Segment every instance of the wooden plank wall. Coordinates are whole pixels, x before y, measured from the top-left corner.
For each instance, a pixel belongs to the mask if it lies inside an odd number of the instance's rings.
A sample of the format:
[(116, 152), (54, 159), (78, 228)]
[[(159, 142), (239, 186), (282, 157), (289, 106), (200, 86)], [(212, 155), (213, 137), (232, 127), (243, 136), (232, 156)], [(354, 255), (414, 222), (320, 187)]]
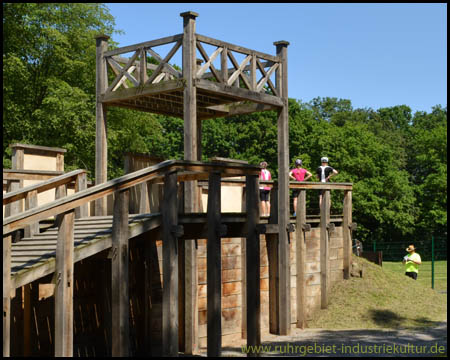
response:
[[(150, 234), (143, 234), (130, 240), (129, 249), (130, 338), (130, 355), (137, 356), (161, 355), (162, 329), (162, 286), (163, 266), (161, 233), (156, 231)], [(74, 356), (111, 356), (111, 261), (106, 251), (75, 264), (74, 273), (75, 284), (74, 293)], [(11, 356), (29, 355), (54, 356), (54, 297), (44, 291), (52, 279), (50, 275), (29, 285), (28, 301), (24, 301), (25, 289), (20, 288), (16, 290), (16, 295), (11, 301)], [(222, 262), (222, 347), (245, 343), (241, 332), (242, 318), (242, 295), (241, 290), (242, 268), (241, 257), (242, 253), (241, 238), (221, 238)], [(321, 300), (320, 285), (320, 228), (313, 228), (306, 232), (306, 264), (305, 268), (306, 286), (306, 319), (310, 320), (314, 311), (320, 309)], [(198, 240), (197, 260), (198, 264), (198, 289), (199, 347), (205, 349), (207, 344), (207, 295), (206, 274), (207, 256), (206, 239)], [(269, 275), (266, 238), (260, 235), (260, 254), (261, 328), (262, 334), (269, 332)], [(330, 258), (330, 284), (343, 280), (343, 234), (342, 227), (336, 227), (330, 234), (329, 252)], [(296, 250), (295, 233), (292, 233), (290, 245), (291, 279), (291, 326), (296, 327)], [(145, 279), (150, 279), (146, 288)], [(29, 323), (24, 325), (24, 318)], [(28, 307), (28, 313), (23, 307)]]

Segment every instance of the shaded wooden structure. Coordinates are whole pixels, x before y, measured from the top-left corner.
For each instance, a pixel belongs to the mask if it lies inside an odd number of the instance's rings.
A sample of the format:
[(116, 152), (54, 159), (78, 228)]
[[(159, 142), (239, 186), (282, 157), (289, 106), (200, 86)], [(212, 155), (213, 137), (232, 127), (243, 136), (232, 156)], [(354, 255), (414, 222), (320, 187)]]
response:
[[(198, 239), (206, 239), (207, 315), (207, 350), (209, 356), (220, 356), (222, 346), (222, 271), (221, 242), (223, 238), (242, 238), (242, 333), (251, 347), (261, 343), (261, 308), (260, 239), (263, 234), (267, 243), (270, 332), (288, 335), (291, 328), (291, 245), (296, 241), (297, 305), (297, 327), (304, 327), (306, 320), (306, 233), (312, 228), (306, 219), (305, 194), (306, 189), (325, 190), (320, 220), (320, 285), (321, 307), (327, 307), (330, 282), (329, 253), (330, 234), (334, 229), (329, 212), (329, 193), (332, 188), (346, 191), (342, 223), (344, 243), (343, 276), (348, 278), (351, 249), (351, 184), (324, 184), (318, 183), (290, 184), (301, 189), (297, 218), (291, 221), (289, 216), (287, 50), (287, 41), (276, 42), (276, 55), (271, 55), (203, 36), (195, 32), (196, 12), (182, 13), (184, 33), (108, 51), (106, 36), (97, 36), (97, 86), (96, 185), (88, 189), (85, 185), (85, 172), (80, 170), (55, 177), (35, 186), (15, 190), (3, 196), (3, 204), (8, 205), (23, 199), (33, 199), (39, 191), (58, 188), (61, 194), (53, 202), (11, 215), (3, 220), (3, 299), (4, 321), (3, 355), (9, 356), (11, 298), (21, 286), (28, 286), (23, 293), (24, 304), (23, 317), (29, 320), (31, 299), (36, 296), (36, 287), (29, 284), (40, 279), (52, 290), (54, 316), (54, 356), (73, 356), (74, 343), (74, 284), (78, 284), (74, 271), (89, 277), (88, 271), (79, 264), (95, 258), (99, 263), (98, 281), (110, 283), (102, 293), (105, 327), (104, 337), (110, 339), (109, 348), (103, 355), (125, 356), (130, 354), (130, 272), (144, 274), (139, 279), (144, 285), (140, 293), (144, 299), (143, 331), (147, 339), (151, 331), (149, 312), (154, 311), (149, 302), (151, 286), (150, 254), (158, 251), (147, 238), (148, 234), (161, 243), (162, 275), (160, 292), (162, 354), (176, 356), (181, 351), (187, 354), (196, 353), (199, 345)], [(201, 121), (213, 118), (275, 109), (278, 113), (278, 183), (273, 182), (271, 216), (261, 219), (258, 205), (259, 167), (223, 159), (205, 163), (201, 163)], [(184, 160), (170, 160), (140, 169), (130, 168), (130, 173), (107, 182), (106, 163), (107, 146), (106, 135), (108, 106), (117, 106), (184, 118)], [(245, 176), (245, 204), (240, 214), (221, 213), (221, 183), (225, 177)], [(158, 213), (146, 214), (147, 208), (137, 204), (130, 205), (130, 191), (140, 186), (140, 197), (153, 184), (161, 184), (163, 199)], [(11, 247), (13, 232), (50, 217), (56, 216), (56, 229), (43, 234), (34, 234)], [(208, 182), (207, 213), (199, 213), (199, 180)], [(113, 216), (106, 216), (106, 197), (114, 195)], [(178, 51), (182, 53), (182, 68), (169, 64)], [(129, 240), (138, 238), (144, 253), (140, 256)], [(64, 196), (66, 185), (77, 182), (75, 194)], [(87, 218), (87, 205), (95, 201), (95, 217)], [(131, 254), (143, 260), (129, 265)], [(166, 56), (157, 47), (169, 47)], [(149, 55), (157, 60), (157, 65), (149, 63)], [(142, 215), (130, 215), (131, 207)]]
[[(276, 55), (271, 55), (198, 34), (195, 28), (197, 13), (190, 11), (179, 14), (183, 19), (183, 32), (177, 35), (111, 50), (107, 49), (108, 36), (97, 36), (97, 95), (96, 184), (104, 183), (107, 178), (107, 144), (106, 137), (107, 119), (106, 110), (109, 105), (179, 117), (184, 119), (184, 160), (201, 160), (201, 121), (212, 118), (270, 110), (278, 110), (278, 162), (279, 170), (277, 223), (282, 231), (275, 235), (278, 241), (277, 254), (280, 263), (277, 293), (278, 333), (289, 334), (289, 287), (288, 250), (288, 206), (289, 202), (288, 173), (289, 160), (288, 139), (288, 106), (287, 41), (275, 41)], [(184, 312), (185, 346), (187, 353), (192, 353), (198, 344), (196, 323), (197, 305), (196, 257), (194, 243), (186, 243), (184, 250), (185, 257)], [(194, 181), (184, 183), (184, 212), (189, 213), (198, 211), (198, 199), (197, 188)], [(181, 71), (170, 63), (179, 49), (183, 55)], [(98, 199), (96, 206), (96, 215), (105, 215), (105, 199)], [(159, 53), (158, 48), (169, 45), (169, 50), (165, 56)], [(154, 65), (149, 63), (148, 56), (155, 58), (160, 64)], [(197, 58), (204, 60), (204, 65), (198, 65)], [(211, 47), (213, 52), (208, 54), (205, 47)], [(130, 57), (123, 56), (130, 53)]]

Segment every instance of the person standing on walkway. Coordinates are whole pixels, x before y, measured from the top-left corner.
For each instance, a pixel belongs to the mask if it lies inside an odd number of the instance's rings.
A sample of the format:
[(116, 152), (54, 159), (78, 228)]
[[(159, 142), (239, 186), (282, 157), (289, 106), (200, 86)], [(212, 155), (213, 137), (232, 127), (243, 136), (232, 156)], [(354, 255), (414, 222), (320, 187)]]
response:
[[(328, 158), (326, 157), (322, 157), (321, 160), (321, 166), (318, 167), (316, 172), (318, 178), (320, 182), (328, 182), (331, 177), (337, 175), (338, 171), (328, 165)], [(324, 194), (324, 190), (321, 190), (320, 193), (319, 202), (319, 206), (321, 207), (323, 192)]]
[(408, 253), (403, 259), (402, 263), (405, 265), (405, 275), (417, 280), (418, 272), (418, 268), (421, 263), (421, 258), (419, 254), (415, 252), (415, 247), (411, 243), (406, 250)]
[[(303, 168), (302, 167), (302, 160), (300, 159), (296, 159), (295, 164), (296, 167), (289, 172), (289, 178), (293, 180), (301, 182), (302, 181), (307, 181), (312, 175), (310, 172)], [(294, 189), (293, 192), (293, 200), (294, 216), (296, 216), (297, 202), (298, 197), (300, 190), (301, 189)]]
[[(269, 201), (270, 187), (266, 185), (262, 185), (259, 189), (260, 189), (261, 211), (261, 216), (269, 216), (270, 214), (270, 203)], [(271, 174), (269, 170), (267, 168), (267, 162), (263, 161), (260, 164), (261, 168), (262, 167), (259, 178), (260, 180), (267, 181), (271, 180)]]

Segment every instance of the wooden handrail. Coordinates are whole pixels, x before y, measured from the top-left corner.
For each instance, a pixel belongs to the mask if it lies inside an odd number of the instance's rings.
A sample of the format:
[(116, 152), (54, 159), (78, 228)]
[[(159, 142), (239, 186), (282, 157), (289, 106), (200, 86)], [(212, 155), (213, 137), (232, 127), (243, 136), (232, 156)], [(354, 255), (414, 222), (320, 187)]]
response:
[(3, 180), (9, 181), (32, 180), (39, 180), (41, 181), (54, 178), (55, 177), (64, 174), (64, 171), (35, 170), (13, 169), (3, 169)]
[[(353, 183), (335, 183), (309, 182), (305, 182), (289, 181), (289, 189), (296, 189), (319, 190), (352, 190)], [(224, 185), (228, 185), (233, 186), (233, 185), (245, 187), (245, 180), (241, 179), (228, 179), (220, 181)], [(270, 180), (266, 181), (259, 180), (259, 185), (266, 185), (269, 187), (273, 187), (277, 185), (277, 181)], [(207, 186), (207, 184), (203, 184), (205, 185), (200, 186)]]
[(86, 170), (75, 170), (65, 174), (61, 175), (49, 180), (28, 186), (18, 190), (7, 193), (3, 195), (3, 205), (6, 205), (18, 200), (25, 199), (27, 196), (27, 194), (33, 191), (37, 191), (39, 193), (64, 185), (73, 181), (81, 174), (86, 173)]
[[(144, 182), (152, 181), (159, 181), (166, 174), (170, 172), (180, 170), (192, 172), (199, 172), (199, 177), (203, 179), (205, 172), (220, 172), (222, 176), (254, 175), (259, 174), (260, 166), (231, 163), (204, 163), (196, 161), (168, 160), (161, 163), (137, 171), (78, 192), (60, 199), (50, 202), (16, 215), (3, 219), (3, 235), (8, 234), (15, 230), (22, 228), (28, 225), (46, 218), (67, 212), (84, 204), (115, 192), (119, 190), (123, 190)], [(194, 180), (195, 176), (191, 174), (188, 180)], [(184, 179), (182, 172), (178, 179)]]

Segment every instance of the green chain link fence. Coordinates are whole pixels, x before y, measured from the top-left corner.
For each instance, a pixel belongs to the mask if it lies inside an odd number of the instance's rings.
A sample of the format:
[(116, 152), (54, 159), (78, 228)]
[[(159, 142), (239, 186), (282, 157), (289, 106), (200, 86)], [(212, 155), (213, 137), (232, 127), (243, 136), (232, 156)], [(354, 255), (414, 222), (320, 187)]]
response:
[[(421, 282), (428, 283), (434, 289), (447, 292), (447, 236), (432, 236), (427, 239), (425, 239), (419, 243), (413, 243), (417, 252), (421, 257), (422, 263), (419, 267), (419, 274), (418, 278)], [(399, 242), (380, 243), (373, 241), (372, 244), (365, 244), (364, 250), (377, 252), (382, 250), (383, 265), (390, 268), (395, 271), (404, 272), (404, 266), (401, 259), (408, 253), (404, 250), (411, 244), (405, 241)]]

